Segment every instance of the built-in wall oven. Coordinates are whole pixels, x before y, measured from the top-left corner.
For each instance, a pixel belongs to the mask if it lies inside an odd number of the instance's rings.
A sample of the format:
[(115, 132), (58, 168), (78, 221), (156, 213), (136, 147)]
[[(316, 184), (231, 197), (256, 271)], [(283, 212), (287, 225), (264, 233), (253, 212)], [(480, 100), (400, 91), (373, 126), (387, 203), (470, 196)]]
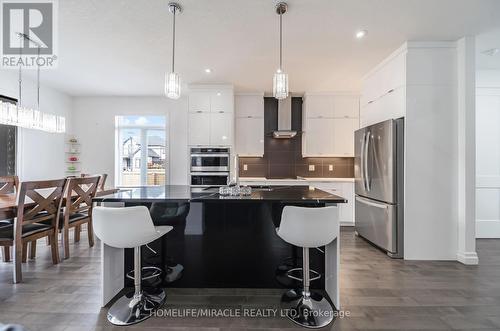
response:
[(230, 149), (228, 148), (196, 147), (191, 148), (190, 161), (190, 183), (192, 187), (204, 189), (202, 188), (213, 186), (225, 186), (228, 182), (230, 171)]

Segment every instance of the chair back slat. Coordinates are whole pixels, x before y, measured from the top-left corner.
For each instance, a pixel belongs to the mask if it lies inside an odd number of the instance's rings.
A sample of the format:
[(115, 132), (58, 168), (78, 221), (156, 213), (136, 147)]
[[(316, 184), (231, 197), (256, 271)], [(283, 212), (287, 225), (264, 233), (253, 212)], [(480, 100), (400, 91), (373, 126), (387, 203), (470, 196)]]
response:
[(95, 196), (97, 189), (99, 179), (98, 175), (94, 177), (88, 177), (72, 178), (68, 180), (66, 191), (65, 220), (69, 220), (69, 216), (86, 211), (91, 215), (92, 205), (92, 200)]
[(58, 219), (62, 201), (63, 191), (65, 185), (66, 179), (58, 179), (60, 180), (37, 181), (25, 182), (21, 183), (19, 192), (17, 217), (15, 221), (15, 235), (20, 237), (22, 232), (22, 226), (28, 224), (49, 220), (51, 220), (51, 226), (57, 228), (58, 224)]
[(99, 176), (98, 189), (99, 190), (104, 190), (106, 181), (108, 175), (105, 173), (103, 174), (93, 174), (95, 175), (89, 174), (82, 174), (81, 177), (92, 177)]
[(19, 188), (19, 180), (17, 176), (0, 176), (0, 195), (15, 193), (17, 193)]

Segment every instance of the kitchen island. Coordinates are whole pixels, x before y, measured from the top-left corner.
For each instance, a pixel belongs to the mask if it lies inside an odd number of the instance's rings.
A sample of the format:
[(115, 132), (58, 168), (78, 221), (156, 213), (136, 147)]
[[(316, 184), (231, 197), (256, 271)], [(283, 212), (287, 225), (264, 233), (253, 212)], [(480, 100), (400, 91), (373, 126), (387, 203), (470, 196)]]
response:
[[(172, 225), (175, 229), (165, 237), (165, 241), (160, 240), (149, 245), (153, 250), (143, 249), (143, 265), (156, 265), (169, 260), (183, 267), (182, 276), (171, 283), (163, 279), (159, 286), (166, 287), (205, 288), (289, 288), (296, 286), (283, 273), (283, 265), (293, 256), (294, 248), (276, 235), (276, 229), (279, 225), (281, 213), (284, 206), (289, 205), (312, 207), (333, 206), (348, 202), (343, 198), (312, 187), (304, 186), (261, 186), (252, 188), (252, 194), (248, 196), (220, 196), (216, 187), (197, 191), (188, 186), (158, 186), (154, 187), (142, 187), (95, 198), (94, 202), (100, 205), (113, 207), (143, 205), (149, 207), (154, 220), (158, 210), (162, 207), (177, 208), (184, 207), (185, 215), (176, 219)], [(133, 266), (132, 251), (119, 249), (102, 244), (102, 305), (109, 303), (123, 288), (131, 285), (125, 274)], [(325, 292), (329, 296), (335, 307), (339, 307), (338, 275), (339, 271), (339, 240), (337, 239), (327, 246), (317, 250), (311, 250), (311, 267), (323, 275), (319, 280), (312, 283), (312, 287)], [(300, 258), (294, 257), (293, 264)], [(338, 219), (331, 220), (338, 223)]]

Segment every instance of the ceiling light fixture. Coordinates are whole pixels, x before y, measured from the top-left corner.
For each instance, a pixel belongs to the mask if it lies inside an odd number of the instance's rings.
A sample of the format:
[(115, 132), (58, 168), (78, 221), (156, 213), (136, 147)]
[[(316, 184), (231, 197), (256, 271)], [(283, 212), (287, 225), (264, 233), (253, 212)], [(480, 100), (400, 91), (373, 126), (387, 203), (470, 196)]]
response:
[(276, 5), (276, 12), (279, 16), (280, 31), (279, 60), (279, 67), (274, 75), (273, 80), (273, 96), (277, 99), (281, 100), (287, 98), (289, 93), (288, 76), (287, 74), (283, 72), (282, 59), (282, 15), (287, 12), (288, 7), (286, 2), (281, 2)]
[[(17, 104), (0, 101), (0, 124), (10, 125), (30, 129), (34, 129), (54, 133), (65, 133), (65, 117), (43, 112), (40, 111), (40, 68), (39, 61), (37, 61), (37, 81), (36, 86), (37, 90), (36, 95), (36, 109), (32, 109), (24, 106), (22, 96), (22, 61), (19, 61), (18, 85), (19, 95)], [(20, 38), (20, 60), (22, 55), (22, 45), (26, 40), (37, 48), (37, 60), (40, 56), (40, 51), (41, 45), (32, 39), (27, 35), (23, 33), (18, 33), (18, 37)]]
[(356, 32), (356, 35), (355, 35), (357, 39), (360, 39), (364, 38), (367, 34), (367, 30), (360, 30)]
[(203, 71), (206, 71), (204, 72), (208, 74), (212, 72), (213, 71), (209, 68), (207, 68)]
[(499, 55), (498, 54), (500, 53), (500, 49), (498, 48), (493, 48), (491, 49), (487, 49), (489, 50), (482, 51), (482, 54), (489, 56)]
[(182, 9), (179, 4), (172, 2), (168, 4), (169, 11), (172, 13), (173, 17), (172, 43), (172, 68), (171, 72), (165, 75), (165, 94), (168, 98), (173, 99), (178, 99), (181, 94), (180, 80), (179, 76), (175, 71), (175, 21), (177, 13), (181, 13)]

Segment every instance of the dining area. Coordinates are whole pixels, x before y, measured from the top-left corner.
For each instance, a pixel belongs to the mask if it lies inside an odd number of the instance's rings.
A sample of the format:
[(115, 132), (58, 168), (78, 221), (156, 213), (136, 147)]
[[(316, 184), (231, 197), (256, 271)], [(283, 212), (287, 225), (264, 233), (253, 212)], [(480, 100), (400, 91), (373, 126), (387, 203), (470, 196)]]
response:
[(0, 244), (2, 255), (2, 264), (12, 264), (12, 283), (19, 283), (23, 281), (23, 266), (29, 261), (36, 261), (37, 253), (37, 243), (41, 243), (50, 247), (51, 264), (56, 265), (70, 258), (70, 234), (74, 235), (72, 242), (76, 245), (80, 242), (82, 233), (87, 233), (89, 248), (95, 245), (92, 218), (93, 198), (117, 192), (118, 189), (105, 187), (107, 174), (82, 174), (78, 176), (70, 176), (59, 179), (28, 181), (20, 181), (18, 176), (0, 176)]

